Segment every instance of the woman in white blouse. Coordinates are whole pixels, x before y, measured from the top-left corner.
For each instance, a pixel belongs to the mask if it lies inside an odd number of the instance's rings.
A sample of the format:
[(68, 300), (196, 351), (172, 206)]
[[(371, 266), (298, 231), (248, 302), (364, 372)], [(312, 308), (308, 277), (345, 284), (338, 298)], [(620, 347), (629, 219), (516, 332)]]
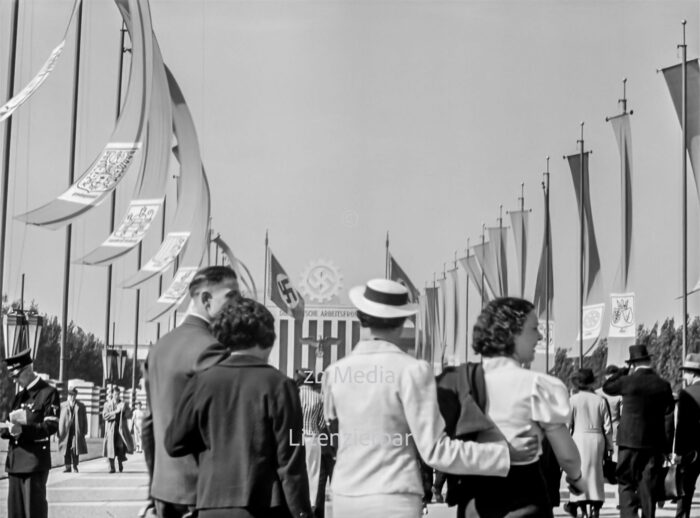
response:
[[(398, 346), (405, 318), (416, 313), (417, 308), (409, 302), (407, 289), (399, 283), (385, 279), (375, 279), (350, 291), (349, 297), (357, 309), (362, 329), (360, 341), (349, 355), (328, 367), (323, 377), (324, 409), (327, 421), (338, 420), (338, 452), (331, 485), (334, 518), (417, 518), (421, 515), (423, 490), (419, 465), (419, 456), (432, 467), (448, 473), (506, 476), (510, 465), (509, 447), (502, 437), (484, 438), (484, 443), (452, 440), (444, 433), (445, 423), (439, 411), (433, 370), (430, 365), (407, 354)], [(533, 454), (536, 445), (526, 439), (516, 439), (510, 447), (531, 447)]]
[[(538, 444), (546, 436), (560, 465), (567, 474), (567, 480), (573, 492), (579, 493), (585, 490), (585, 481), (582, 476), (579, 453), (569, 433), (568, 426), (571, 410), (567, 388), (562, 381), (554, 377), (523, 368), (534, 359), (536, 344), (542, 337), (538, 329), (538, 320), (533, 304), (526, 300), (514, 298), (499, 298), (489, 303), (482, 311), (473, 330), (473, 349), (482, 356), (487, 399), (487, 414), (499, 428), (507, 440), (526, 432), (538, 438)], [(478, 516), (482, 518), (497, 518), (513, 516), (547, 518), (553, 515), (539, 461), (540, 450), (534, 461), (511, 462), (511, 470), (505, 479), (485, 478), (473, 503), (467, 511), (467, 516)]]

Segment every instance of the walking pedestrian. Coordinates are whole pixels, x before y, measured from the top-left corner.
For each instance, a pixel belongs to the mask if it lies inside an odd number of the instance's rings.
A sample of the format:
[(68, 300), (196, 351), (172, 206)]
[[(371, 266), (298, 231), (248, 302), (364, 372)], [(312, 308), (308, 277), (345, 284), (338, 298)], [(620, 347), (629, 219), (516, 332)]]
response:
[(248, 298), (232, 297), (212, 323), (212, 331), (219, 341), (231, 350), (231, 356), (216, 365), (194, 374), (185, 388), (175, 414), (165, 433), (165, 449), (171, 456), (198, 455), (199, 471), (197, 479), (196, 507), (199, 518), (311, 518), (312, 514), (302, 437), (303, 417), (298, 391), (293, 381), (267, 362), (275, 340), (274, 317), (262, 304)]
[(325, 429), (325, 423), (323, 409), (323, 400), (313, 371), (306, 369), (298, 369), (295, 373), (294, 381), (298, 388), (303, 417), (303, 437), (310, 498), (314, 512), (314, 516), (317, 517), (316, 508), (322, 458), (322, 451), (321, 442), (325, 442), (325, 436), (322, 440), (321, 432)]
[(148, 411), (144, 417), (142, 431), (144, 452), (151, 476), (150, 495), (155, 501), (159, 518), (180, 518), (194, 508), (196, 499), (197, 461), (192, 455), (173, 458), (165, 451), (164, 444), (165, 430), (173, 418), (187, 380), (196, 372), (214, 364), (228, 356), (229, 352), (211, 333), (209, 327), (210, 322), (218, 313), (230, 294), (237, 294), (239, 290), (236, 274), (231, 268), (222, 266), (210, 266), (197, 272), (188, 286), (191, 303), (184, 321), (176, 328), (162, 337), (151, 349), (144, 367)]
[(537, 438), (537, 454), (528, 460), (512, 459), (508, 477), (501, 479), (490, 477), (477, 482), (476, 497), (468, 505), (465, 515), (497, 518), (509, 516), (546, 518), (553, 516), (548, 487), (543, 475), (540, 457), (542, 453), (541, 442), (545, 436), (548, 440), (558, 463), (567, 475), (566, 479), (572, 492), (579, 493), (586, 490), (586, 481), (581, 470), (580, 456), (568, 429), (571, 409), (567, 387), (558, 378), (522, 367), (533, 361), (537, 342), (543, 338), (538, 329), (538, 319), (532, 303), (522, 299), (505, 297), (497, 299), (487, 304), (479, 316), (473, 330), (473, 350), (482, 356), (484, 388), (487, 402), (486, 412), (509, 442), (517, 434), (525, 432)]
[(405, 319), (417, 312), (416, 306), (409, 303), (408, 290), (398, 282), (385, 279), (374, 279), (350, 290), (349, 297), (356, 308), (361, 327), (360, 341), (349, 355), (329, 366), (323, 375), (324, 409), (327, 422), (337, 420), (338, 432), (338, 448), (332, 483), (334, 518), (355, 518), (359, 516), (371, 518), (416, 517), (421, 516), (423, 491), (419, 457), (434, 468), (454, 473), (505, 476), (509, 467), (508, 446), (500, 436), (492, 442), (481, 443), (450, 439), (444, 432), (445, 424), (438, 407), (435, 379), (430, 365), (409, 355), (398, 346)]
[(12, 402), (10, 414), (0, 432), (0, 437), (9, 441), (5, 470), (8, 474), (8, 518), (48, 518), (48, 505), (46, 497), (46, 485), (51, 464), (49, 437), (58, 431), (59, 396), (57, 390), (33, 372), (30, 350), (26, 350), (14, 356), (4, 359), (10, 378), (18, 384), (20, 388)]
[(134, 440), (135, 453), (142, 453), (142, 429), (144, 414), (143, 406), (141, 402), (138, 402), (132, 414), (131, 430)]
[(618, 461), (616, 475), (618, 481), (620, 498), (620, 517), (625, 518), (637, 518), (637, 510), (641, 508), (643, 518), (654, 518), (656, 511), (656, 489), (659, 483), (665, 455), (670, 457), (674, 433), (674, 401), (670, 384), (659, 376), (651, 367), (651, 358), (645, 345), (636, 344), (629, 347), (630, 356), (627, 361), (631, 372), (624, 368), (604, 382), (603, 391), (609, 395), (622, 395), (622, 410), (618, 432)]
[(603, 468), (603, 460), (605, 453), (612, 451), (612, 421), (606, 400), (592, 391), (595, 380), (594, 372), (588, 368), (581, 368), (572, 375), (571, 380), (576, 392), (571, 398), (572, 413), (570, 423), (570, 427), (573, 439), (581, 456), (581, 467), (583, 476), (587, 483), (586, 491), (579, 495), (571, 494), (565, 508), (573, 517), (577, 517), (577, 509), (581, 509), (581, 515), (585, 518), (598, 518), (605, 499)]
[(677, 518), (690, 518), (692, 502), (697, 480), (700, 473), (700, 353), (689, 353), (681, 367), (686, 387), (680, 391), (678, 403), (676, 435), (674, 452), (680, 459), (680, 466), (682, 470), (682, 480), (684, 495), (677, 503)]
[(77, 399), (78, 390), (73, 387), (68, 390), (67, 401), (61, 403), (60, 412), (58, 433), (59, 443), (59, 451), (64, 452), (64, 461), (65, 467), (64, 472), (78, 471), (79, 459), (79, 455), (83, 455), (88, 453), (85, 437), (87, 430), (87, 417), (85, 405)]
[(103, 443), (103, 456), (108, 457), (109, 467), (109, 473), (115, 473), (115, 459), (116, 459), (119, 472), (123, 472), (123, 464), (127, 459), (127, 454), (133, 453), (133, 440), (129, 431), (128, 420), (131, 416), (131, 412), (127, 402), (122, 401), (119, 387), (114, 387), (111, 400), (106, 403), (102, 414), (105, 420), (105, 435)]

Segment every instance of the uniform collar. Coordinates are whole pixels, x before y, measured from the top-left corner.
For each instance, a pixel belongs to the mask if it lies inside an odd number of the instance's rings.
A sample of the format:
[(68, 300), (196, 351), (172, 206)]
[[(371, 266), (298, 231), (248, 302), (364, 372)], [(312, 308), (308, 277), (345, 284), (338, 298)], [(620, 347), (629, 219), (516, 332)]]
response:
[(364, 354), (387, 353), (399, 353), (406, 354), (397, 346), (390, 342), (382, 340), (364, 340), (357, 343), (351, 354)]
[(38, 375), (35, 374), (35, 378), (28, 384), (25, 390), (31, 390), (35, 388), (35, 387), (41, 379)]

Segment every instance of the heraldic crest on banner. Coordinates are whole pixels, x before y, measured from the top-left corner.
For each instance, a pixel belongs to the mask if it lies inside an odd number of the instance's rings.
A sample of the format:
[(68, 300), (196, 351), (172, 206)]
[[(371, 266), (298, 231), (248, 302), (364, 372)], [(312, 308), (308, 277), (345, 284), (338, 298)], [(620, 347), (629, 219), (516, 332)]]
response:
[(169, 287), (158, 300), (157, 303), (172, 304), (176, 303), (185, 295), (186, 295), (189, 284), (194, 277), (198, 269), (197, 267), (181, 267), (176, 273)]
[(612, 309), (609, 334), (610, 337), (635, 337), (635, 332), (634, 293), (626, 293), (624, 294), (611, 294)]
[(190, 235), (190, 232), (172, 232), (167, 235), (157, 253), (147, 264), (141, 268), (145, 271), (159, 272), (174, 261), (185, 245)]
[(129, 206), (127, 212), (120, 225), (104, 243), (105, 246), (110, 246), (129, 247), (140, 242), (156, 215), (162, 203), (162, 200), (133, 200)]

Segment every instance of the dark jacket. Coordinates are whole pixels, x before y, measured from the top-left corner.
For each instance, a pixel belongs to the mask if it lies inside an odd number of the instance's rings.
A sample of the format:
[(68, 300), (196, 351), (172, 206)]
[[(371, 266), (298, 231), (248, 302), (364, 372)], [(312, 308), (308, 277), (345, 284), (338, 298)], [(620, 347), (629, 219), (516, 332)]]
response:
[(632, 374), (626, 375), (622, 372), (612, 376), (603, 384), (603, 391), (609, 395), (622, 395), (622, 411), (617, 436), (617, 444), (621, 447), (640, 449), (651, 449), (659, 451), (665, 454), (670, 454), (672, 449), (674, 430), (674, 400), (670, 384), (649, 368), (636, 369)]
[(172, 457), (199, 453), (199, 469), (196, 500), (198, 509), (254, 506), (260, 508), (287, 507), (294, 517), (312, 516), (302, 436), (303, 419), (298, 391), (293, 381), (260, 359), (253, 356), (235, 354), (219, 364), (197, 374), (188, 383), (176, 412), (178, 417), (171, 422), (165, 434), (165, 449)]
[[(58, 430), (59, 444), (59, 450), (64, 453), (67, 448), (72, 448), (76, 454), (80, 455), (88, 453), (85, 437), (87, 430), (87, 418), (85, 405), (76, 399), (74, 408), (71, 408), (68, 401), (61, 403), (60, 408), (59, 426)], [(73, 436), (70, 436), (71, 422), (75, 430)], [(71, 444), (67, 444), (69, 439), (71, 439)]]
[(147, 463), (152, 477), (151, 484), (151, 496), (163, 501), (187, 505), (195, 505), (197, 469), (196, 459), (192, 456), (174, 458), (167, 454), (163, 446), (165, 431), (173, 416), (187, 381), (196, 371), (220, 361), (228, 355), (228, 350), (213, 337), (206, 321), (196, 316), (188, 315), (180, 326), (163, 336), (150, 350), (144, 369), (144, 373), (149, 411), (145, 413), (143, 421), (142, 438)]
[(21, 390), (14, 398), (12, 405), (12, 410), (27, 409), (27, 424), (21, 426), (21, 433), (16, 437), (12, 437), (7, 429), (3, 429), (0, 435), (3, 439), (9, 439), (9, 444), (6, 462), (6, 471), (11, 474), (35, 473), (47, 471), (51, 468), (51, 459), (49, 437), (57, 431), (59, 418), (58, 412), (60, 403), (58, 391), (40, 378), (31, 388)]
[(693, 451), (700, 456), (700, 383), (695, 383), (682, 390), (679, 395), (678, 405), (675, 453), (681, 456), (685, 456), (690, 454), (691, 459)]

